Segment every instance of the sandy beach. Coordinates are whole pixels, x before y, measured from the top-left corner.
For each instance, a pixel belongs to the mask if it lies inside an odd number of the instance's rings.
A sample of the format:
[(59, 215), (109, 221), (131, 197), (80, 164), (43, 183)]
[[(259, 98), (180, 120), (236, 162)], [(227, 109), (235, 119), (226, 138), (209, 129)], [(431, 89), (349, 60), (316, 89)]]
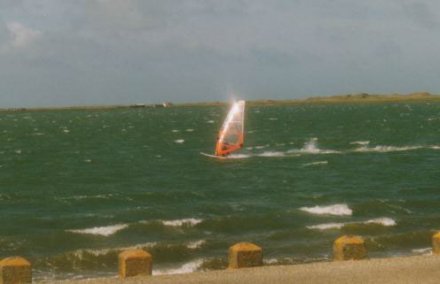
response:
[(255, 268), (250, 268), (235, 270), (230, 270), (203, 272), (175, 275), (166, 275), (146, 277), (137, 277), (123, 281), (118, 278), (106, 278), (71, 281), (60, 281), (57, 283), (69, 284), (92, 283), (103, 284), (122, 283), (146, 283), (150, 284), (181, 283), (187, 283), (191, 284), (202, 283), (239, 283), (243, 284), (250, 283), (254, 284), (259, 283), (439, 283), (440, 279), (440, 257), (432, 256), (414, 256), (410, 257), (402, 257), (364, 260), (360, 261), (326, 262), (296, 265), (280, 266), (266, 266)]

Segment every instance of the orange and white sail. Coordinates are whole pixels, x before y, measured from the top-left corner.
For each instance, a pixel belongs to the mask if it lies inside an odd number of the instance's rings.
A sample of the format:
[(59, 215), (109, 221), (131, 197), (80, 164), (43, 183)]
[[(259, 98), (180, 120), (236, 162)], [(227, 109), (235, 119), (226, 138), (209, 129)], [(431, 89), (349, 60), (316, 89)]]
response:
[(229, 154), (242, 148), (244, 141), (244, 119), (245, 101), (241, 99), (240, 101), (234, 102), (219, 132), (216, 146), (215, 151), (215, 156), (225, 156)]

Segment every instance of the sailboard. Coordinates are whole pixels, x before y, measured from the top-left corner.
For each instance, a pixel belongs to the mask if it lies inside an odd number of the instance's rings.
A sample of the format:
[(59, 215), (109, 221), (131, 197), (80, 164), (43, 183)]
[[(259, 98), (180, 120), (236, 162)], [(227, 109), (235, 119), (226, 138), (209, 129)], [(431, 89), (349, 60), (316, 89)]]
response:
[(203, 155), (218, 158), (224, 158), (230, 154), (242, 148), (244, 143), (244, 122), (245, 100), (240, 100), (233, 103), (230, 109), (222, 126), (219, 131), (215, 149), (214, 155), (202, 153)]

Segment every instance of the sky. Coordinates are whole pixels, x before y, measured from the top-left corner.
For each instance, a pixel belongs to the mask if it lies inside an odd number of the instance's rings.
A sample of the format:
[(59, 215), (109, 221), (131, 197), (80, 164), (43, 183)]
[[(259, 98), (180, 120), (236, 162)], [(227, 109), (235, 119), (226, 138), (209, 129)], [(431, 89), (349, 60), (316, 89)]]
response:
[(232, 96), (243, 99), (290, 99), (365, 92), (370, 93), (407, 93), (418, 91), (440, 92), (440, 0), (374, 0), (364, 1), (340, 0), (106, 0), (0, 0), (0, 108), (15, 107), (39, 107), (81, 105), (100, 105), (171, 102), (228, 101)]

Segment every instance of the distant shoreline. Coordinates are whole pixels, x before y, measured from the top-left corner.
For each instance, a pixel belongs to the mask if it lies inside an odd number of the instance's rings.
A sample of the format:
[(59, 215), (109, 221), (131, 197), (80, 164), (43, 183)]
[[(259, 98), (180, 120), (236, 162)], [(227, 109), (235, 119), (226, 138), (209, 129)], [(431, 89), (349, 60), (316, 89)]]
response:
[[(339, 95), (324, 97), (319, 96), (300, 99), (276, 100), (269, 99), (255, 100), (248, 100), (247, 104), (251, 106), (268, 106), (291, 105), (333, 104), (342, 104), (351, 103), (355, 104), (370, 103), (415, 102), (440, 102), (440, 95), (436, 95), (426, 92), (415, 92), (417, 93), (403, 94), (377, 94), (359, 93), (355, 94)], [(167, 102), (160, 104), (141, 104), (119, 105), (101, 105), (79, 106), (44, 107), (18, 108), (0, 108), (0, 112), (42, 111), (65, 110), (101, 110), (124, 109), (160, 108), (179, 107), (215, 106), (223, 106), (229, 104), (226, 102), (216, 101), (214, 102), (180, 103), (176, 104)]]

